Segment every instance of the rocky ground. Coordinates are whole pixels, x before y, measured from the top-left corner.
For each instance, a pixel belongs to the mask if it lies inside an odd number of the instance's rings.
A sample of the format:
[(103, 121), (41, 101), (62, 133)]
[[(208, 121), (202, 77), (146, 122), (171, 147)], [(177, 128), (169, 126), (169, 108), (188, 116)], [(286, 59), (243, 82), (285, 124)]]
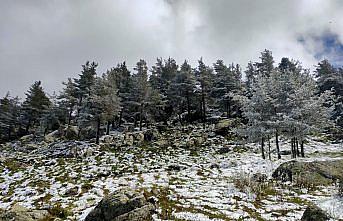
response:
[[(316, 205), (328, 213), (335, 220), (343, 219), (343, 200), (339, 197), (336, 179), (343, 163), (343, 143), (333, 144), (320, 138), (314, 138), (305, 146), (307, 158), (297, 160), (302, 163), (313, 162), (325, 162), (336, 160), (338, 163), (329, 168), (323, 167), (323, 171), (327, 170), (332, 171), (338, 169), (334, 173), (318, 174), (325, 181), (335, 182), (314, 183), (301, 174), (293, 171), (292, 181), (279, 179), (273, 172), (282, 164), (290, 161), (290, 155), (284, 155), (281, 160), (277, 160), (274, 153), (272, 160), (262, 160), (257, 146), (252, 144), (245, 145), (232, 142), (213, 132), (215, 128), (210, 128), (206, 131), (193, 127), (188, 129), (162, 132), (154, 131), (148, 134), (140, 133), (116, 133), (102, 137), (102, 143), (98, 145), (82, 142), (54, 141), (50, 143), (23, 140), (18, 142), (2, 145), (0, 159), (0, 208), (5, 211), (18, 207), (38, 211), (48, 211), (51, 216), (64, 220), (84, 220), (104, 196), (124, 188), (129, 188), (143, 194), (147, 198), (153, 198), (156, 206), (156, 212), (152, 217), (156, 220), (299, 220), (308, 206)], [(290, 148), (288, 142), (281, 142), (281, 150), (286, 154)], [(312, 165), (305, 168), (313, 168)]]

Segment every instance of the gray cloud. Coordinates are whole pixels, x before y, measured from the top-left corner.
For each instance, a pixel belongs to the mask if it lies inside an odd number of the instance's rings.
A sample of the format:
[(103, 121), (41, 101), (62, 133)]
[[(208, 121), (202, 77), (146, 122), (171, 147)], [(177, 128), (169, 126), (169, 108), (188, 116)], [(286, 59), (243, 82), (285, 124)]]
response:
[[(272, 50), (277, 61), (283, 56), (291, 57), (302, 61), (305, 67), (312, 68), (317, 61), (316, 55), (323, 45), (313, 41), (313, 36), (320, 36), (327, 32), (337, 35), (337, 40), (343, 43), (343, 2), (338, 0), (292, 0), (286, 1), (264, 0), (244, 0), (236, 1), (218, 0), (214, 1), (208, 0), (105, 0), (101, 1), (91, 0), (82, 1), (52, 0), (47, 1), (43, 0), (30, 1), (22, 0), (5, 0), (1, 2), (0, 13), (0, 97), (8, 91), (21, 97), (33, 81), (38, 79), (43, 81), (43, 85), (49, 93), (60, 90), (62, 81), (69, 77), (75, 77), (80, 73), (81, 65), (87, 60), (98, 61), (100, 73), (124, 60), (132, 67), (139, 58), (147, 59), (149, 65), (154, 64), (156, 57), (175, 57), (179, 63), (186, 58), (194, 64), (201, 55), (209, 65), (217, 59), (224, 59), (227, 63), (234, 62), (240, 63), (244, 68), (249, 60), (258, 60), (259, 52), (267, 48)], [(304, 43), (300, 38), (309, 40)]]

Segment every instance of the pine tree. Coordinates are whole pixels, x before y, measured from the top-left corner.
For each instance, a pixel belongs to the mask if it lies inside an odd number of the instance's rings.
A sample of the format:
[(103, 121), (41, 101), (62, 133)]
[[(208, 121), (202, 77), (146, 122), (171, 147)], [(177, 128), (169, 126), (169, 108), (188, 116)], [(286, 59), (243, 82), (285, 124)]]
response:
[(186, 110), (188, 119), (191, 115), (192, 109), (191, 102), (195, 89), (195, 77), (193, 73), (190, 65), (185, 60), (180, 69), (175, 76), (170, 85), (168, 93), (170, 100), (170, 102), (173, 107), (174, 112), (178, 117), (181, 124), (184, 124), (181, 116)]
[(66, 117), (65, 119), (66, 114), (65, 109), (61, 108), (61, 106), (58, 101), (57, 96), (55, 93), (49, 98), (51, 102), (51, 103), (48, 107), (48, 108), (44, 110), (40, 119), (40, 126), (38, 131), (43, 135), (45, 136), (49, 130), (50, 131), (51, 131), (59, 129), (61, 125), (63, 125), (66, 121)]
[(60, 101), (60, 106), (63, 110), (64, 108), (66, 113), (67, 113), (66, 120), (68, 124), (68, 127), (71, 123), (72, 118), (72, 114), (76, 107), (78, 98), (77, 89), (74, 82), (69, 77), (67, 82), (63, 82), (64, 87), (65, 86), (60, 95), (58, 98)]
[(99, 139), (101, 134), (100, 129), (103, 122), (107, 122), (107, 133), (109, 133), (109, 122), (119, 113), (120, 109), (120, 101), (117, 95), (117, 91), (116, 86), (111, 80), (109, 75), (105, 75), (102, 77), (96, 77), (93, 85), (90, 91), (90, 95), (84, 100), (82, 108), (80, 113), (79, 128), (82, 128), (86, 126), (91, 126), (95, 128), (96, 134), (96, 143), (99, 144)]
[(90, 63), (88, 60), (85, 65), (82, 65), (82, 71), (80, 75), (79, 73), (79, 77), (78, 79), (74, 79), (76, 88), (77, 88), (77, 93), (79, 101), (79, 105), (81, 105), (83, 99), (91, 95), (91, 89), (95, 82), (96, 73), (96, 69), (98, 65), (98, 64), (94, 62)]
[(146, 121), (146, 106), (148, 102), (148, 96), (150, 92), (150, 86), (148, 80), (148, 70), (147, 65), (145, 61), (141, 59), (136, 65), (137, 66), (133, 69), (137, 72), (133, 75), (133, 84), (132, 99), (132, 103), (135, 107), (134, 118), (135, 116), (135, 127), (138, 119), (139, 121), (139, 126), (140, 130), (142, 130), (143, 122), (144, 118)]
[[(117, 96), (120, 98), (121, 102), (121, 108), (119, 113), (119, 117), (117, 119), (117, 126), (121, 126), (122, 121), (125, 120), (129, 119), (131, 117), (129, 112), (131, 111), (131, 96), (133, 88), (133, 83), (131, 74), (127, 67), (125, 62), (119, 64), (114, 68), (112, 68), (106, 72), (107, 78), (109, 79), (110, 83), (111, 84), (115, 84), (115, 86), (117, 90)], [(112, 130), (115, 126), (115, 120), (112, 120)]]
[(213, 84), (212, 89), (212, 95), (216, 100), (217, 105), (222, 111), (226, 113), (226, 117), (232, 117), (232, 112), (235, 106), (233, 97), (241, 90), (241, 79), (240, 68), (237, 64), (236, 66), (232, 64), (230, 67), (227, 67), (222, 60), (218, 60), (214, 65), (214, 69), (216, 73)]
[(14, 136), (16, 131), (16, 127), (19, 126), (19, 112), (20, 114), (19, 98), (17, 97), (12, 98), (8, 92), (6, 96), (0, 99), (0, 141), (3, 140), (11, 140)]
[(198, 85), (200, 96), (200, 106), (201, 114), (203, 125), (204, 128), (206, 124), (206, 119), (207, 109), (209, 98), (210, 91), (213, 81), (213, 71), (210, 67), (206, 66), (201, 58), (198, 62), (198, 66), (196, 72), (195, 72), (198, 83)]
[(252, 93), (252, 88), (254, 83), (256, 79), (257, 74), (256, 67), (252, 62), (249, 62), (245, 72), (246, 79), (245, 83), (246, 91), (246, 95), (249, 97), (251, 97)]
[(51, 103), (49, 99), (45, 93), (41, 85), (41, 81), (36, 81), (30, 88), (26, 94), (26, 98), (23, 104), (22, 121), (24, 121), (26, 125), (26, 133), (28, 133), (30, 128), (33, 126), (37, 126), (39, 122), (41, 117), (45, 110), (47, 110)]
[(324, 60), (320, 62), (316, 68), (316, 72), (317, 84), (319, 88), (319, 93), (321, 94), (327, 91), (332, 91), (332, 98), (335, 104), (332, 116), (332, 120), (335, 122), (336, 126), (337, 132), (335, 132), (338, 139), (343, 130), (343, 74), (343, 70), (334, 68), (329, 62), (328, 60)]
[(271, 73), (274, 69), (274, 60), (272, 54), (272, 52), (268, 50), (263, 50), (265, 51), (261, 52), (261, 58), (260, 56), (261, 62), (259, 62), (255, 63), (257, 69), (257, 73), (262, 76), (269, 77)]

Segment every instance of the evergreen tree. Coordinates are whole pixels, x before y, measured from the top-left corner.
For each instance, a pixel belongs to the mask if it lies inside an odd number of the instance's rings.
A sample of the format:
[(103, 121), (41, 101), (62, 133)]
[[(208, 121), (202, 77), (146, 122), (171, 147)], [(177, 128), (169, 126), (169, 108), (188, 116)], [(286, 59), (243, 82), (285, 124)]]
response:
[(332, 116), (332, 120), (336, 123), (336, 128), (339, 130), (336, 133), (338, 138), (340, 137), (342, 138), (341, 134), (343, 130), (343, 70), (334, 68), (329, 62), (328, 60), (324, 60), (320, 62), (316, 68), (316, 72), (317, 84), (319, 88), (319, 93), (321, 94), (327, 91), (332, 91), (332, 97), (334, 101), (334, 108)]
[(269, 77), (271, 73), (274, 69), (274, 60), (272, 54), (272, 52), (268, 50), (263, 50), (265, 51), (261, 52), (261, 58), (260, 56), (261, 62), (259, 62), (255, 63), (257, 70), (258, 75), (265, 76), (265, 77)]
[(213, 71), (210, 67), (206, 66), (201, 58), (198, 62), (198, 66), (197, 69), (195, 73), (197, 78), (199, 91), (197, 92), (200, 93), (200, 105), (201, 115), (203, 123), (204, 128), (205, 126), (206, 120), (207, 108), (209, 100), (209, 95), (211, 91), (211, 87), (213, 82)]
[(22, 120), (26, 125), (26, 133), (28, 133), (30, 128), (33, 126), (39, 125), (38, 124), (45, 110), (47, 110), (51, 103), (49, 99), (45, 93), (41, 85), (41, 81), (36, 81), (30, 88), (26, 94), (26, 98), (23, 104)]
[(191, 66), (185, 60), (180, 69), (175, 76), (170, 85), (169, 91), (168, 94), (170, 98), (170, 102), (173, 107), (174, 112), (178, 117), (181, 124), (183, 124), (181, 115), (182, 115), (186, 110), (188, 119), (191, 115), (192, 108), (191, 104), (193, 95), (195, 90), (195, 77), (192, 71), (192, 70)]
[(133, 84), (132, 103), (135, 107), (134, 112), (134, 117), (135, 127), (138, 119), (139, 121), (139, 126), (140, 130), (142, 130), (143, 120), (147, 120), (146, 115), (146, 106), (148, 103), (148, 96), (150, 92), (150, 88), (148, 80), (148, 70), (147, 65), (145, 61), (141, 59), (136, 65), (137, 66), (133, 69), (137, 72), (133, 75)]
[(60, 107), (65, 110), (66, 114), (67, 112), (66, 120), (68, 124), (68, 127), (71, 123), (72, 118), (72, 114), (76, 107), (78, 98), (77, 89), (74, 82), (69, 77), (67, 82), (63, 82), (64, 87), (65, 86), (60, 95), (58, 98), (60, 101)]
[(120, 109), (120, 101), (117, 95), (116, 85), (111, 82), (110, 76), (106, 75), (102, 77), (96, 77), (90, 92), (91, 95), (87, 97), (83, 103), (83, 106), (80, 113), (79, 128), (82, 128), (86, 126), (91, 126), (95, 128), (96, 134), (96, 143), (98, 144), (101, 133), (100, 129), (103, 122), (107, 122), (107, 133), (109, 133), (109, 122), (119, 113)]
[[(133, 85), (132, 78), (131, 74), (127, 67), (125, 62), (122, 63), (117, 65), (118, 66), (110, 71), (109, 75), (113, 75), (113, 77), (111, 77), (115, 79), (117, 90), (118, 88), (118, 95), (122, 103), (121, 108), (119, 115), (118, 122), (118, 126), (120, 126), (123, 118), (126, 119), (130, 117), (129, 111), (130, 109), (130, 95), (133, 89)], [(113, 122), (112, 125), (114, 126)]]
[(255, 81), (257, 75), (256, 66), (251, 62), (249, 62), (245, 72), (246, 79), (245, 84), (246, 90), (246, 94), (249, 98), (252, 94), (252, 88)]
[(17, 97), (12, 98), (8, 92), (6, 96), (0, 99), (0, 141), (5, 140), (11, 140), (14, 136), (16, 131), (16, 127), (19, 126), (19, 111), (20, 113), (19, 98)]
[(79, 77), (80, 78), (74, 79), (76, 88), (77, 88), (77, 93), (79, 101), (79, 105), (81, 105), (83, 99), (86, 97), (91, 95), (91, 89), (95, 82), (96, 73), (96, 69), (98, 65), (98, 64), (94, 62), (90, 63), (88, 60), (85, 65), (82, 65), (82, 71), (80, 75), (79, 73)]
[(66, 113), (64, 108), (62, 108), (57, 99), (57, 95), (54, 93), (50, 98), (51, 103), (46, 110), (45, 109), (40, 120), (40, 125), (39, 130), (40, 134), (45, 135), (49, 131), (53, 131), (59, 129), (61, 125), (63, 125), (66, 121)]
[(222, 60), (218, 60), (214, 65), (214, 69), (216, 73), (213, 84), (212, 89), (212, 97), (214, 97), (216, 101), (217, 105), (220, 109), (220, 110), (224, 112), (228, 118), (232, 116), (232, 111), (235, 105), (233, 97), (241, 90), (241, 80), (240, 67), (232, 64), (230, 67), (227, 67)]

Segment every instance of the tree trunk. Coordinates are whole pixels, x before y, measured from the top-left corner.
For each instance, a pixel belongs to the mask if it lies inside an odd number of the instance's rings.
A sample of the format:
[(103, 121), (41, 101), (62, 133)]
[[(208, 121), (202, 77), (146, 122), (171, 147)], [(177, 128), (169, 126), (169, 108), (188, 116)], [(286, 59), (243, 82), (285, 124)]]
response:
[(110, 127), (111, 121), (107, 121), (106, 135), (109, 135), (110, 129)]
[(296, 149), (297, 157), (300, 157), (299, 145), (298, 140), (299, 139), (295, 138), (295, 143)]
[(203, 114), (202, 112), (203, 117), (202, 115), (203, 121), (203, 128), (207, 127), (206, 126), (205, 124), (206, 122), (206, 111), (205, 98), (205, 94), (203, 86), (202, 88), (202, 106)]
[(8, 132), (8, 140), (11, 141), (11, 129), (13, 128), (9, 127)]
[(279, 146), (278, 131), (275, 132), (275, 137), (276, 147), (278, 159), (281, 159), (280, 149)]
[(261, 143), (261, 150), (262, 158), (265, 159), (264, 146), (264, 139), (262, 136)]
[(119, 119), (118, 126), (120, 127), (121, 126), (123, 111), (123, 110), (122, 108), (119, 115)]
[(190, 101), (189, 92), (187, 89), (186, 99), (187, 97), (187, 106), (188, 118), (190, 118), (191, 110), (190, 105)]
[(271, 148), (270, 139), (268, 135), (268, 155), (270, 161), (271, 159)]
[(68, 122), (67, 126), (70, 126), (71, 122), (72, 110), (72, 108), (71, 108), (68, 115)]
[(31, 123), (31, 118), (28, 122), (27, 126), (26, 124), (26, 129), (25, 130), (27, 135), (29, 132), (30, 125)]
[(301, 157), (305, 157), (304, 152), (304, 142), (302, 139), (300, 143), (301, 153)]
[(181, 126), (183, 127), (183, 123), (182, 119), (181, 114), (178, 114), (179, 121)]
[(137, 126), (137, 114), (135, 114), (134, 119), (134, 128), (138, 127)]
[(140, 123), (139, 128), (140, 126), (140, 131), (142, 131), (142, 123), (143, 115), (142, 117), (143, 113), (143, 103), (141, 104), (140, 115)]
[(231, 118), (231, 105), (230, 100), (227, 101), (228, 109), (228, 116), (226, 117)]
[(97, 118), (97, 123), (96, 138), (96, 144), (99, 144), (100, 132), (100, 125), (101, 121), (100, 123), (100, 117)]
[(295, 138), (291, 138), (291, 153), (292, 159), (295, 158), (294, 150), (294, 146), (293, 139)]

